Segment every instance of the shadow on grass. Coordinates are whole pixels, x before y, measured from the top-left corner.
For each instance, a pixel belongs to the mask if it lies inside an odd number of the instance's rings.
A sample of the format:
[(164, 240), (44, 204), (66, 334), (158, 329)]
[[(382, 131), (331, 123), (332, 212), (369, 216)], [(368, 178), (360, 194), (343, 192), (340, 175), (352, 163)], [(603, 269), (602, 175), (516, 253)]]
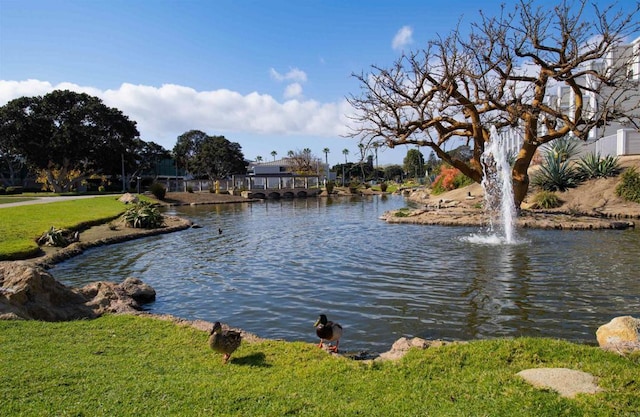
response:
[(246, 365), (260, 367), (271, 367), (272, 365), (266, 362), (266, 358), (265, 354), (258, 352), (253, 354), (241, 357), (231, 358), (230, 362), (234, 364), (241, 365)]

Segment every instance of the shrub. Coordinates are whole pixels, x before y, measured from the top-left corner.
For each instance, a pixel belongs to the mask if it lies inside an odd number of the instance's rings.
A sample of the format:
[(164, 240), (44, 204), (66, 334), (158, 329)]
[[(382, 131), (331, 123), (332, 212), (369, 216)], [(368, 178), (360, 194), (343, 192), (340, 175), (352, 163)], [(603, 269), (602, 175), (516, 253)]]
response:
[(394, 214), (395, 217), (408, 217), (410, 212), (410, 209), (405, 207), (397, 210)]
[(533, 198), (533, 208), (547, 209), (554, 208), (561, 206), (562, 202), (554, 192), (546, 191), (541, 191), (536, 194)]
[(149, 229), (161, 227), (163, 225), (164, 219), (157, 207), (146, 201), (140, 201), (127, 209), (123, 215), (123, 219), (128, 227)]
[(335, 186), (335, 185), (334, 181), (330, 180), (331, 181), (327, 181), (326, 185), (325, 185), (327, 193), (330, 194), (332, 193)]
[(188, 186), (187, 185), (186, 190), (188, 193), (193, 193), (194, 191), (192, 186)]
[(6, 192), (5, 188), (2, 186), (0, 186), (0, 195), (5, 194)]
[(616, 194), (626, 200), (638, 203), (640, 203), (640, 174), (636, 171), (635, 167), (632, 167), (623, 172), (621, 179), (616, 188)]
[(456, 168), (447, 165), (443, 165), (440, 170), (440, 174), (435, 179), (432, 188), (432, 192), (435, 196), (444, 192), (463, 187), (474, 182), (469, 178)]
[(618, 156), (609, 155), (604, 158), (601, 157), (599, 153), (592, 152), (581, 158), (577, 163), (577, 175), (581, 180), (585, 180), (595, 178), (601, 178), (612, 177), (618, 175), (620, 171), (619, 160)]
[(22, 194), (23, 190), (23, 187), (19, 186), (7, 186), (5, 190), (6, 194)]
[(104, 193), (106, 189), (105, 186), (101, 185), (98, 187), (98, 191), (101, 193)]
[(153, 195), (159, 200), (164, 200), (166, 193), (166, 189), (162, 184), (155, 182), (151, 185), (150, 190)]
[(386, 192), (386, 191), (388, 187), (387, 183), (386, 182), (382, 182), (380, 185), (381, 192)]

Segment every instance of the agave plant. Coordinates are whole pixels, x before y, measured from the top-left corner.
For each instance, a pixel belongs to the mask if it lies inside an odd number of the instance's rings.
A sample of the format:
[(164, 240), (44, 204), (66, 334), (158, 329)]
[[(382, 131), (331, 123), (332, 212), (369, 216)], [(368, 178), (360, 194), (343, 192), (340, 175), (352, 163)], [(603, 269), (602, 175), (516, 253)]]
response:
[(66, 247), (71, 243), (78, 240), (78, 232), (74, 232), (66, 229), (58, 229), (53, 226), (49, 230), (44, 233), (37, 239), (37, 243), (40, 245), (58, 247)]
[(539, 171), (532, 177), (532, 185), (536, 186), (547, 191), (564, 191), (578, 185), (580, 181), (576, 171), (571, 165), (569, 160), (563, 159), (563, 154), (552, 152), (548, 152), (545, 156)]
[(600, 153), (593, 152), (588, 154), (580, 159), (577, 163), (577, 175), (584, 180), (594, 178), (603, 178), (615, 176), (619, 173), (621, 169), (619, 165), (619, 158), (616, 156), (609, 155), (604, 158), (601, 157)]
[(576, 140), (564, 138), (554, 140), (548, 150), (547, 154), (551, 153), (558, 159), (562, 162), (564, 162), (570, 159), (576, 155), (577, 151), (578, 143)]
[(127, 226), (135, 228), (143, 228), (148, 229), (161, 227), (164, 223), (164, 219), (158, 208), (149, 202), (145, 201), (140, 201), (127, 209), (123, 215), (124, 222)]

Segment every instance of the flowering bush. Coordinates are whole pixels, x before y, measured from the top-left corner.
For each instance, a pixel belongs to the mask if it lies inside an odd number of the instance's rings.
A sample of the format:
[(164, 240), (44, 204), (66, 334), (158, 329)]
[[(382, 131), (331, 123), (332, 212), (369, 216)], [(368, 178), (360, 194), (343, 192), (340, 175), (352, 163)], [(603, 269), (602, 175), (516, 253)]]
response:
[(446, 165), (442, 165), (440, 169), (440, 173), (434, 180), (432, 188), (432, 193), (437, 195), (447, 191), (463, 187), (472, 183), (473, 181), (456, 168)]

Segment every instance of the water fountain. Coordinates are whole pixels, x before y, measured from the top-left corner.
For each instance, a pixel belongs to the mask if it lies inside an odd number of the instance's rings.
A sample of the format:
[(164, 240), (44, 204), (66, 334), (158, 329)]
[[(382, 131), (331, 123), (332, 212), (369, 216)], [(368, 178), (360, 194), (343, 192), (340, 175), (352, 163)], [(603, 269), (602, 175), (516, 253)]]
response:
[(471, 242), (494, 244), (511, 244), (516, 243), (515, 232), (515, 223), (516, 215), (511, 176), (511, 168), (507, 157), (506, 136), (498, 132), (493, 125), (490, 129), (490, 140), (487, 144), (481, 158), (484, 173), (483, 180), (481, 184), (484, 190), (485, 208), (489, 220), (488, 235), (474, 235), (469, 238)]

